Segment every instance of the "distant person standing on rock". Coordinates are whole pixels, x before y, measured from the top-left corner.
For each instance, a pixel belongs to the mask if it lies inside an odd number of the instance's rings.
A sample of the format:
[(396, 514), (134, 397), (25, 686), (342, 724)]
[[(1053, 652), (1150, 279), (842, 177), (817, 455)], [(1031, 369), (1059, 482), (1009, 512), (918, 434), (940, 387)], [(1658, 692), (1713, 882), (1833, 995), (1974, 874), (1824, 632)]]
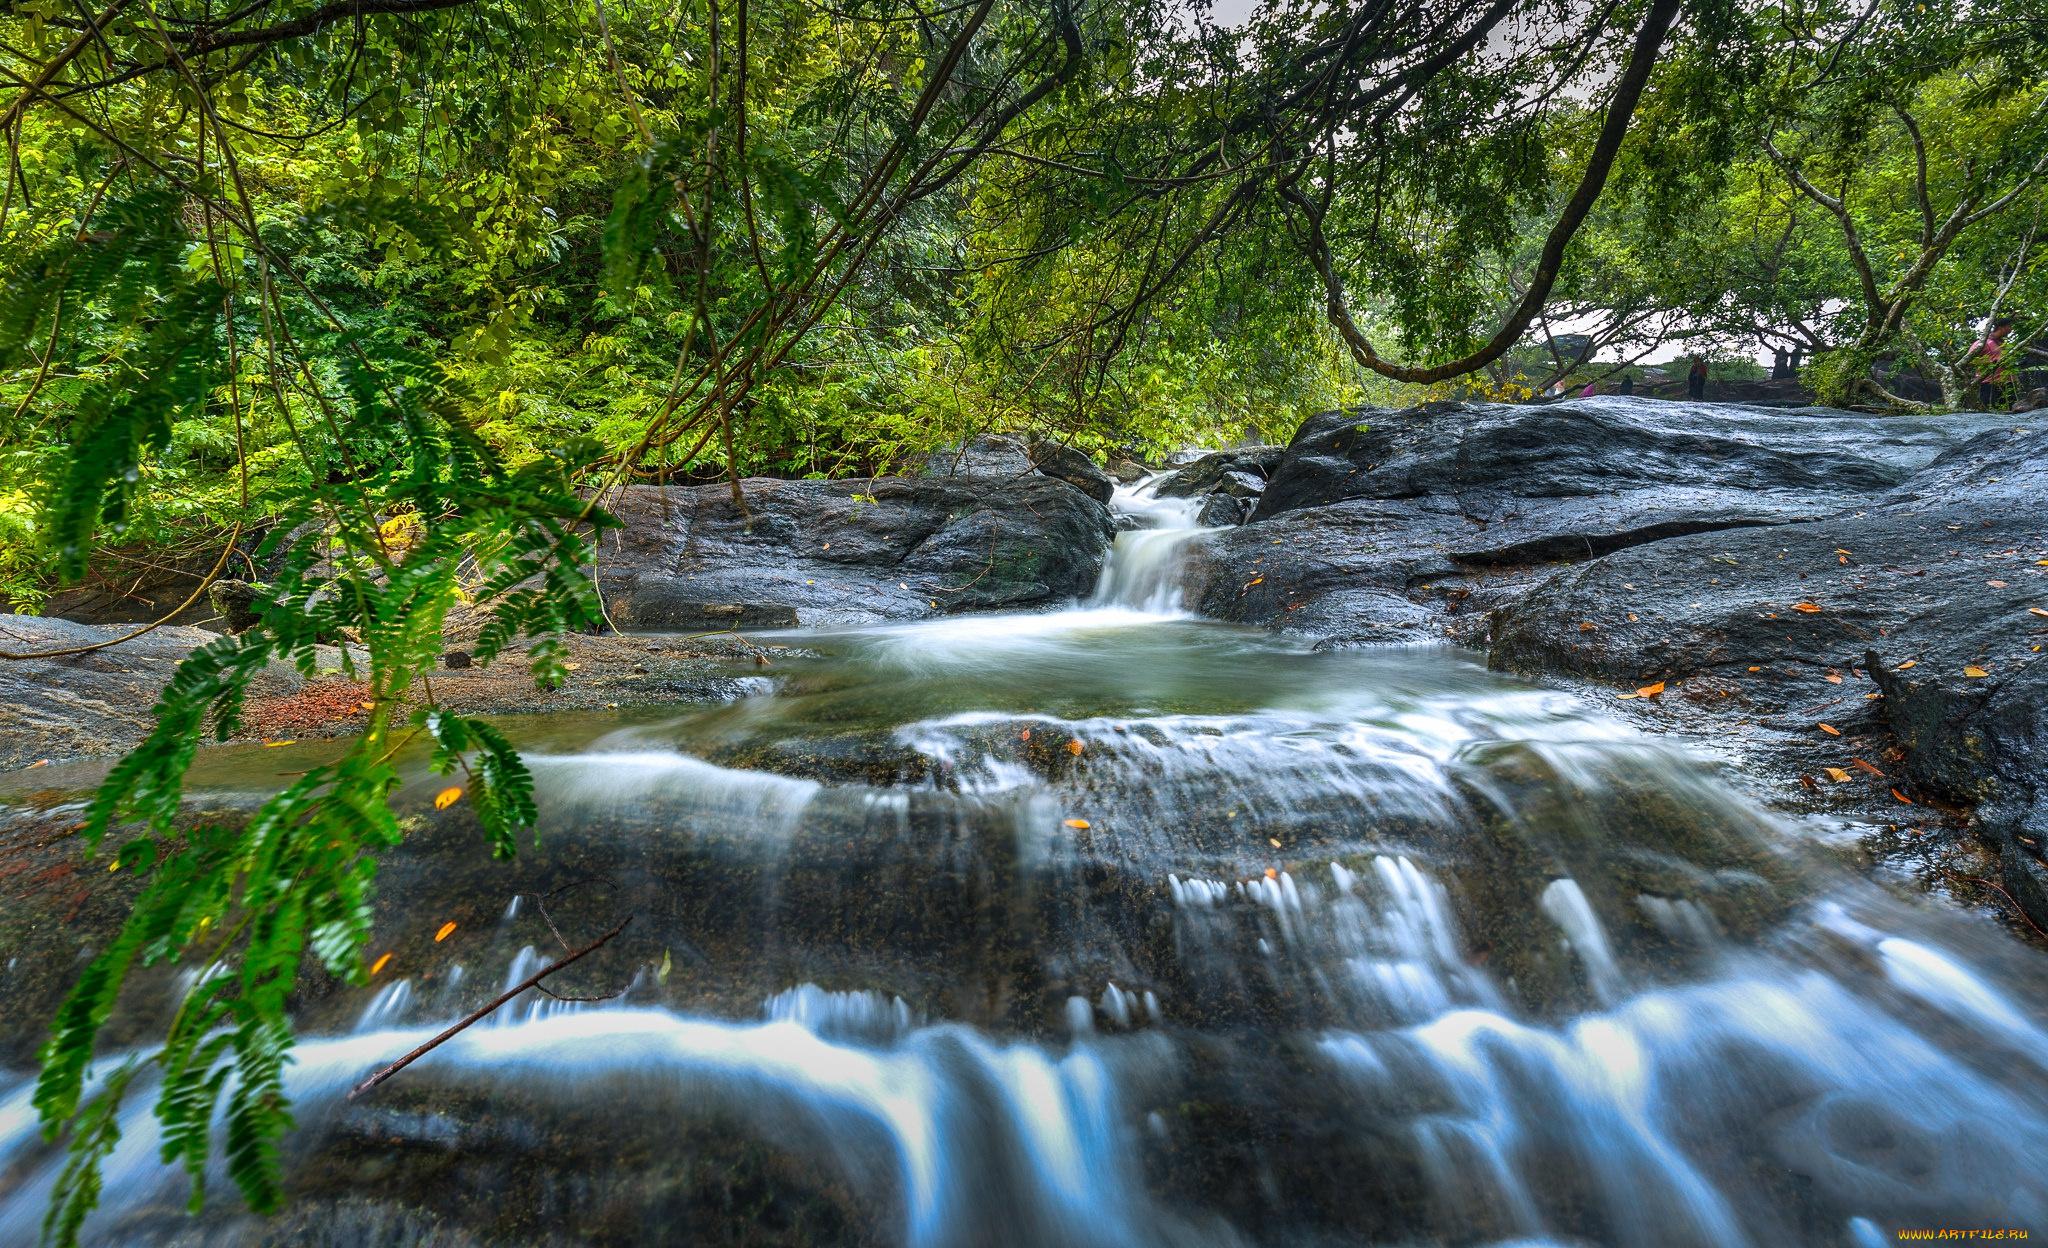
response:
[(1708, 374), (1707, 364), (1704, 356), (1696, 356), (1687, 375), (1688, 397), (1696, 401), (1704, 400)]
[(1993, 410), (2000, 391), (2007, 384), (2008, 376), (2003, 366), (2004, 344), (2015, 322), (2013, 317), (2003, 317), (1995, 319), (1986, 337), (1971, 346), (1973, 353), (1987, 365), (1987, 371), (1980, 376), (1979, 390), (1980, 406), (1985, 411)]
[(1625, 396), (1631, 396), (1634, 392), (1635, 382), (1632, 374), (1624, 373), (1618, 388), (1618, 394)]

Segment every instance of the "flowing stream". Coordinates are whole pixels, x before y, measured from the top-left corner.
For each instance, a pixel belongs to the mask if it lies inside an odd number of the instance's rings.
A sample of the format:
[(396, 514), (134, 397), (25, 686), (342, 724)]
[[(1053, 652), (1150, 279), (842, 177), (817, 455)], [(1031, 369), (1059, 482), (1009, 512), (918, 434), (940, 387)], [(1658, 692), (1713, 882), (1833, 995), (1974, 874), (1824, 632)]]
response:
[[(534, 767), (545, 815), (516, 862), (492, 863), (460, 807), (436, 816), (423, 768), (400, 798), (418, 824), (380, 873), (379, 946), (393, 960), (367, 990), (307, 979), (290, 1090), (299, 1124), (287, 1147), (293, 1204), (272, 1220), (251, 1216), (217, 1174), (202, 1213), (187, 1216), (183, 1176), (160, 1165), (147, 1088), (135, 1098), (86, 1241), (104, 1245), (863, 1244), (930, 1246), (1255, 1245), (1879, 1245), (1919, 1228), (2048, 1228), (2048, 1049), (2040, 959), (1978, 920), (1894, 895), (1849, 866), (1852, 834), (1764, 814), (1677, 742), (1645, 738), (1572, 698), (1488, 673), (1470, 654), (1438, 647), (1316, 652), (1293, 640), (1186, 616), (1174, 580), (1176, 551), (1199, 536), (1187, 505), (1121, 491), (1125, 523), (1095, 599), (1063, 610), (789, 635), (758, 696), (721, 706), (508, 720)], [(572, 944), (634, 915), (615, 945), (557, 978), (567, 1001), (531, 993), (353, 1104), (345, 1089), (557, 954), (533, 893), (587, 880), (548, 904)], [(0, 1246), (33, 1243), (59, 1157), (36, 1133), (26, 1071), (0, 1072)], [(250, 752), (219, 751), (195, 774), (224, 807), (248, 802)], [(191, 988), (190, 968), (137, 984), (137, 1018)]]

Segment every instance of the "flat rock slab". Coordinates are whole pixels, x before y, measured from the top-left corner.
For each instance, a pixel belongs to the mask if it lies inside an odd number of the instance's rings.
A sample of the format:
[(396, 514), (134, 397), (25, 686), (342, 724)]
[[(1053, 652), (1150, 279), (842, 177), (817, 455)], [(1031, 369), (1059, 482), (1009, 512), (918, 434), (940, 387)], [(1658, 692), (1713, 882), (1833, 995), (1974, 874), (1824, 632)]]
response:
[(1678, 537), (1810, 522), (1856, 508), (1897, 488), (1939, 456), (1997, 422), (1985, 414), (1902, 420), (1822, 409), (1776, 410), (1613, 397), (1544, 405), (1434, 404), (1406, 410), (1363, 409), (1320, 414), (1305, 422), (1278, 463), (1248, 525), (1212, 536), (1190, 560), (1186, 600), (1206, 615), (1315, 633), (1334, 644), (1446, 636), (1482, 645), (1485, 612), (1538, 583), (1555, 568)]
[[(123, 752), (142, 741), (155, 724), (152, 709), (179, 661), (199, 647), (218, 639), (219, 634), (189, 626), (164, 626), (114, 646), (81, 654), (30, 660), (0, 660), (0, 770), (26, 766), (41, 760)], [(120, 638), (136, 631), (135, 624), (80, 624), (50, 617), (0, 615), (0, 648), (17, 654), (71, 649)], [(298, 688), (303, 682), (293, 669), (274, 663), (269, 672), (257, 678), (257, 696), (277, 696)]]
[(678, 489), (630, 487), (608, 505), (626, 528), (603, 539), (597, 578), (611, 621), (626, 631), (703, 631), (922, 618), (965, 610), (1026, 606), (1082, 596), (1092, 591), (1114, 532), (1104, 505), (1064, 481), (1037, 474), (1022, 477), (970, 476), (837, 481), (745, 480), (743, 511), (723, 485)]
[(1865, 495), (1894, 487), (1947, 450), (2010, 419), (1976, 413), (1924, 418), (1877, 417), (1822, 408), (1782, 410), (1611, 397), (1538, 405), (1436, 403), (1398, 411), (1369, 408), (1319, 414), (1303, 424), (1273, 472), (1254, 519), (1355, 499), (1457, 498), (1474, 525), (1502, 523), (1525, 509), (1525, 502), (1598, 498), (1643, 489), (1692, 491), (1688, 505), (1729, 506), (1763, 491), (1786, 505), (1820, 504), (1830, 495)]
[[(1973, 440), (1867, 504), (1820, 520), (1687, 536), (1637, 546), (1564, 571), (1492, 615), (1490, 665), (1503, 670), (1575, 677), (1625, 690), (1664, 684), (1663, 699), (1683, 699), (1721, 720), (1777, 729), (1807, 743), (1805, 772), (1817, 783), (1859, 785), (1906, 820), (1925, 799), (1976, 808), (1975, 829), (2000, 853), (2002, 882), (2043, 926), (2048, 926), (2048, 875), (2040, 861), (2048, 836), (2048, 670), (2037, 647), (2047, 643), (2048, 535), (2048, 433), (2000, 431)], [(1895, 749), (1896, 763), (1872, 755)]]

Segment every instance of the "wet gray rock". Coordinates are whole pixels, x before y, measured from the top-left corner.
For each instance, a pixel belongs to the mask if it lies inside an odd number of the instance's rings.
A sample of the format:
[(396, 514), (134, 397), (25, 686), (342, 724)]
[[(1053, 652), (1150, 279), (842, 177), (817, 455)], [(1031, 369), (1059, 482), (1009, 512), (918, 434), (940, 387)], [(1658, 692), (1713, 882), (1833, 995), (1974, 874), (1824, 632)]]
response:
[(251, 583), (238, 580), (217, 580), (208, 589), (209, 600), (219, 616), (224, 632), (239, 634), (260, 624), (264, 605), (263, 591)]
[(1066, 482), (1106, 506), (1112, 498), (1115, 483), (1085, 454), (1071, 447), (1049, 442), (1033, 442), (1026, 449), (1038, 473)]
[(1233, 488), (1227, 491), (1240, 498), (1256, 495), (1265, 489), (1265, 480), (1282, 458), (1286, 448), (1267, 446), (1253, 446), (1206, 453), (1181, 463), (1177, 470), (1158, 484), (1153, 491), (1157, 498), (1191, 498), (1223, 487), (1226, 477), (1234, 476)]
[(1022, 477), (1032, 473), (1034, 468), (1023, 440), (1004, 435), (980, 435), (961, 446), (943, 448), (928, 455), (923, 464), (923, 475), (972, 477), (977, 476)]
[(1203, 527), (1226, 527), (1242, 524), (1249, 510), (1244, 501), (1235, 496), (1218, 491), (1207, 495), (1197, 516), (1197, 524)]
[(1189, 560), (1187, 601), (1218, 618), (1293, 628), (1345, 644), (1445, 636), (1484, 645), (1486, 613), (1540, 583), (1560, 566), (1678, 537), (1811, 522), (1863, 505), (1897, 487), (1939, 455), (2000, 419), (1979, 414), (1920, 419), (1873, 417), (1825, 409), (1783, 410), (1612, 397), (1543, 405), (1436, 404), (1400, 411), (1369, 409), (1324, 413), (1307, 420), (1275, 467), (1247, 525), (1211, 538)]
[(1665, 683), (1664, 700), (1683, 701), (1713, 723), (1774, 729), (1794, 745), (1794, 767), (1817, 786), (1846, 784), (1865, 791), (1889, 819), (1919, 824), (1927, 805), (1976, 808), (1972, 827), (1999, 856), (2001, 883), (2041, 924), (2048, 925), (2048, 872), (2041, 861), (2048, 834), (2048, 685), (2036, 646), (2047, 643), (2048, 536), (2038, 504), (2048, 493), (2048, 433), (1996, 431), (1949, 452), (1895, 489), (1822, 520), (1677, 537), (1634, 547), (1560, 572), (1522, 599), (1493, 612), (1491, 666), (1635, 688)]
[(1114, 530), (1107, 508), (1066, 482), (1034, 474), (1010, 478), (989, 475), (838, 481), (743, 481), (746, 511), (734, 505), (725, 485), (670, 490), (633, 486), (611, 507), (626, 529), (605, 539), (596, 569), (611, 622), (627, 631), (696, 631), (915, 618), (964, 610), (1012, 607), (1082, 596), (1092, 591)]
[(1238, 469), (1225, 470), (1214, 486), (1214, 492), (1221, 493), (1240, 500), (1255, 500), (1263, 494), (1266, 482), (1263, 475)]
[[(39, 760), (122, 753), (142, 741), (154, 725), (152, 708), (179, 661), (200, 646), (218, 639), (219, 634), (188, 626), (164, 626), (121, 644), (86, 653), (40, 659), (0, 661), (0, 769), (26, 766)], [(92, 625), (45, 617), (0, 615), (0, 647), (16, 654), (66, 650), (123, 637), (135, 631), (136, 625)], [(274, 663), (251, 690), (257, 697), (274, 696), (297, 689), (303, 681), (293, 669)]]
[[(1853, 497), (1889, 489), (1968, 436), (1994, 426), (1999, 418), (1973, 414), (1926, 418), (1879, 418), (1828, 409), (1783, 410), (1612, 397), (1538, 405), (1437, 403), (1404, 410), (1364, 409), (1319, 414), (1303, 424), (1272, 474), (1255, 519), (1353, 500), (1453, 499), (1482, 534), (1492, 525), (1581, 531), (1599, 553), (1635, 543), (1624, 530), (1646, 524), (1660, 537), (1683, 531), (1785, 522)], [(1549, 506), (1629, 495), (1645, 489), (1662, 497), (1631, 500), (1625, 509), (1570, 509), (1553, 520)], [(1500, 549), (1497, 536), (1480, 545)]]
[(1100, 503), (1109, 503), (1115, 483), (1083, 452), (1055, 442), (1022, 440), (1002, 435), (983, 435), (966, 444), (964, 448), (943, 449), (927, 457), (924, 465), (925, 475), (953, 477), (1027, 477), (1035, 472), (1069, 483)]

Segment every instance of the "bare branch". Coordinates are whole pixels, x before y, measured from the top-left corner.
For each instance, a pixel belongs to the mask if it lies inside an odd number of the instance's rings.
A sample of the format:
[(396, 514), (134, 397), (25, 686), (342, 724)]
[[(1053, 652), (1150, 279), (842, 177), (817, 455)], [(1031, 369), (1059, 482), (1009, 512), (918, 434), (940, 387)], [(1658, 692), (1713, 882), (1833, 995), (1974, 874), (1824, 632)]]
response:
[(537, 972), (529, 978), (368, 1078), (349, 1092), (348, 1099), (352, 1100), (389, 1079), (412, 1063), (531, 988), (538, 986), (542, 980), (601, 948), (624, 930), (631, 920), (630, 915), (612, 929), (584, 948), (572, 952)]

